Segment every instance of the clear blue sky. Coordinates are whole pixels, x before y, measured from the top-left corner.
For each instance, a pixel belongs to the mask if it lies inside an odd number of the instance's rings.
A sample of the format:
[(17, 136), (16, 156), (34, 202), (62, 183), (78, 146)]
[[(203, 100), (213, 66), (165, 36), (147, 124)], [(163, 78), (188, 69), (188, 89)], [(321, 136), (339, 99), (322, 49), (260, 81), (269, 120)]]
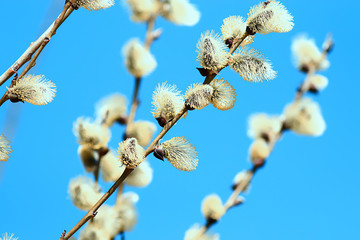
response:
[[(307, 32), (320, 45), (328, 32), (332, 32), (336, 43), (334, 52), (330, 56), (331, 68), (323, 74), (329, 78), (329, 87), (315, 98), (321, 105), (328, 126), (324, 136), (313, 138), (287, 133), (276, 146), (265, 167), (256, 176), (244, 205), (233, 209), (212, 229), (224, 239), (275, 239), (279, 240), (360, 239), (359, 220), (360, 211), (358, 138), (360, 134), (358, 123), (359, 116), (358, 98), (360, 85), (357, 74), (358, 50), (358, 1), (305, 1), (283, 1), (295, 20), (295, 26), (292, 32), (256, 36), (253, 47), (261, 50), (272, 62), (279, 75), (275, 80), (262, 83), (248, 83), (227, 68), (220, 75), (233, 84), (238, 96), (235, 108), (222, 112), (210, 106), (200, 111), (193, 111), (173, 128), (166, 137), (185, 136), (198, 148), (200, 162), (197, 170), (191, 173), (181, 172), (151, 156), (149, 160), (154, 170), (154, 179), (149, 187), (142, 189), (126, 188), (135, 191), (141, 196), (138, 204), (139, 222), (134, 231), (127, 235), (127, 240), (144, 239), (183, 239), (185, 231), (196, 222), (204, 223), (200, 210), (201, 201), (207, 194), (218, 193), (224, 201), (231, 194), (230, 185), (235, 174), (250, 166), (247, 159), (250, 140), (246, 134), (247, 117), (255, 112), (281, 113), (284, 105), (293, 99), (295, 89), (305, 76), (293, 67), (290, 49), (291, 41), (297, 34)], [(95, 12), (79, 9), (61, 27), (43, 53), (33, 73), (43, 74), (57, 84), (57, 95), (52, 103), (45, 106), (6, 103), (0, 109), (0, 125), (9, 124), (2, 132), (10, 135), (14, 151), (9, 162), (0, 162), (0, 233), (11, 232), (22, 239), (58, 239), (63, 229), (69, 229), (85, 214), (72, 205), (67, 193), (68, 181), (84, 171), (77, 154), (77, 145), (71, 126), (78, 116), (94, 116), (94, 102), (113, 92), (121, 92), (130, 98), (134, 84), (133, 78), (124, 68), (121, 49), (130, 37), (144, 37), (145, 25), (130, 22), (128, 12), (120, 0), (108, 10)], [(192, 0), (202, 13), (201, 21), (194, 27), (179, 27), (161, 19), (155, 25), (165, 30), (160, 39), (153, 44), (152, 51), (158, 62), (157, 70), (143, 80), (140, 93), (141, 105), (136, 118), (154, 121), (150, 112), (152, 92), (157, 84), (164, 81), (176, 84), (184, 91), (191, 83), (203, 81), (196, 69), (196, 44), (202, 32), (212, 29), (219, 33), (223, 19), (231, 15), (246, 15), (250, 7), (259, 1), (233, 0), (224, 1)], [(62, 1), (35, 1), (20, 0), (16, 1), (2, 1), (0, 11), (0, 72), (6, 70), (61, 10)], [(114, 127), (111, 145), (115, 149), (122, 136), (123, 127)], [(1, 94), (7, 89), (2, 85)]]

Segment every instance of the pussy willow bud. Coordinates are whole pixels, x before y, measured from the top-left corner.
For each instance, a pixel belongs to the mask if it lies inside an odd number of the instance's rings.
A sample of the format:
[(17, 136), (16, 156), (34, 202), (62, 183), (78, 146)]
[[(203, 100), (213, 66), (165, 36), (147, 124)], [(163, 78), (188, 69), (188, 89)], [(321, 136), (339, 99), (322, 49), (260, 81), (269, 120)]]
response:
[(93, 122), (88, 118), (79, 117), (77, 120), (74, 124), (73, 129), (74, 134), (77, 138), (79, 144), (88, 146), (89, 147), (95, 150), (98, 150), (102, 148), (107, 148), (107, 145), (110, 140), (111, 136), (111, 133), (109, 129), (105, 126), (95, 122)]
[(153, 135), (156, 130), (156, 126), (154, 123), (147, 121), (137, 121), (134, 123), (129, 125), (127, 133), (126, 132), (127, 137), (133, 137), (137, 139), (139, 144), (144, 147), (148, 145), (152, 139)]
[(212, 194), (207, 196), (203, 199), (202, 204), (201, 210), (204, 217), (209, 220), (214, 220), (216, 221), (220, 219), (225, 212), (225, 209), (221, 199), (218, 195), (214, 194)]
[(157, 152), (153, 155), (157, 156), (162, 154), (162, 157), (164, 157), (176, 168), (180, 170), (189, 171), (196, 169), (198, 162), (196, 149), (191, 144), (188, 140), (182, 137), (176, 137), (162, 143), (154, 152)]
[(155, 0), (126, 0), (126, 1), (130, 7), (132, 12), (131, 19), (136, 22), (144, 22), (149, 20), (156, 11), (158, 8), (159, 2)]
[(227, 110), (232, 109), (236, 101), (236, 93), (234, 88), (226, 81), (222, 79), (215, 79), (211, 81), (210, 85), (213, 89), (213, 92), (210, 101), (213, 105), (216, 108), (220, 110)]
[[(231, 16), (229, 17), (224, 19), (221, 28), (223, 39), (226, 45), (230, 48), (231, 48), (233, 44), (236, 39), (241, 37), (246, 31), (246, 24), (241, 16)], [(249, 36), (245, 38), (241, 44), (241, 46), (245, 46), (252, 43), (254, 39), (254, 36)]]
[(166, 19), (174, 23), (179, 25), (192, 26), (198, 23), (201, 14), (193, 4), (189, 3), (189, 0), (166, 0), (164, 6), (164, 10), (163, 8), (162, 14)]
[(228, 52), (226, 51), (226, 47), (224, 43), (221, 39), (219, 35), (214, 34), (214, 32), (207, 31), (205, 34), (201, 34), (201, 37), (197, 45), (197, 49), (198, 55), (197, 60), (203, 68), (211, 70), (216, 70), (220, 68), (224, 67), (228, 60)]
[(109, 127), (112, 126), (115, 122), (120, 120), (121, 119), (126, 118), (127, 102), (127, 100), (125, 96), (118, 93), (116, 93), (101, 99), (96, 105), (96, 117), (98, 121), (104, 124)]
[(280, 116), (270, 116), (264, 113), (258, 113), (250, 116), (248, 122), (248, 136), (255, 139), (258, 138), (263, 138), (264, 140), (268, 142), (276, 136), (280, 131), (282, 127), (282, 120)]
[(125, 166), (120, 163), (114, 151), (111, 150), (103, 156), (102, 157), (100, 163), (100, 167), (101, 175), (104, 181), (107, 182), (114, 182), (121, 176), (125, 169)]
[(135, 187), (144, 187), (148, 186), (151, 182), (153, 178), (153, 170), (150, 165), (148, 161), (145, 161), (141, 164), (131, 173), (129, 175), (124, 181), (125, 184)]
[(230, 67), (240, 75), (244, 80), (254, 82), (260, 82), (264, 80), (270, 80), (276, 78), (276, 72), (272, 68), (271, 62), (267, 60), (263, 57), (261, 53), (253, 49), (242, 48), (242, 49), (236, 52), (231, 58)]
[(159, 84), (156, 88), (153, 94), (152, 99), (153, 110), (152, 114), (157, 120), (160, 126), (163, 127), (167, 123), (174, 118), (176, 114), (180, 112), (184, 105), (184, 98), (177, 89), (175, 85), (171, 85), (166, 83)]
[(5, 138), (4, 134), (1, 134), (0, 137), (0, 161), (7, 161), (10, 157), (11, 152), (12, 154), (12, 149), (10, 143), (6, 137)]
[(306, 80), (306, 84), (308, 84), (310, 93), (311, 92), (316, 93), (320, 91), (321, 91), (327, 87), (328, 83), (328, 78), (322, 75), (310, 75)]
[(213, 90), (212, 86), (205, 84), (207, 85), (199, 84), (193, 84), (188, 87), (188, 88), (185, 95), (185, 100), (186, 98), (185, 105), (186, 107), (191, 110), (196, 109), (200, 110), (208, 105), (213, 94)]
[(108, 8), (114, 5), (114, 0), (76, 0), (75, 2), (78, 6), (83, 7), (88, 10), (90, 11), (94, 10), (98, 10)]
[(248, 15), (247, 24), (247, 29), (248, 34), (252, 35), (256, 33), (265, 34), (272, 32), (278, 32), (282, 33), (285, 32), (289, 32), (294, 27), (293, 18), (285, 7), (278, 1), (272, 0), (268, 1), (264, 2), (252, 7)]
[[(203, 230), (200, 224), (196, 223), (198, 224), (195, 224), (189, 229), (185, 232), (185, 235), (184, 240), (219, 240), (220, 238), (221, 237), (217, 234), (209, 233), (210, 232), (203, 233), (202, 230)], [(200, 238), (198, 237), (201, 236)]]
[(285, 121), (287, 126), (296, 133), (304, 135), (317, 136), (321, 136), (324, 132), (326, 128), (326, 124), (321, 113), (320, 107), (317, 103), (313, 101), (309, 98), (303, 98), (292, 103), (286, 106), (284, 110)]
[(56, 88), (55, 84), (48, 80), (46, 80), (44, 76), (40, 75), (34, 75), (28, 74), (21, 78), (17, 80), (15, 85), (9, 89), (9, 93), (12, 102), (23, 101), (28, 102), (35, 105), (44, 105), (52, 101), (55, 96)]
[(268, 144), (265, 140), (260, 138), (255, 140), (250, 147), (249, 153), (251, 162), (256, 166), (258, 167), (263, 165), (267, 157), (269, 156), (270, 152), (270, 148)]
[(145, 160), (144, 153), (144, 149), (140, 146), (135, 138), (129, 138), (119, 143), (118, 153), (119, 155), (119, 160), (128, 168), (132, 169), (136, 168), (139, 164)]
[(96, 168), (97, 164), (98, 154), (97, 153), (93, 151), (93, 149), (89, 147), (84, 145), (80, 145), (78, 149), (78, 155), (79, 155), (84, 167), (87, 173), (88, 172), (93, 172)]

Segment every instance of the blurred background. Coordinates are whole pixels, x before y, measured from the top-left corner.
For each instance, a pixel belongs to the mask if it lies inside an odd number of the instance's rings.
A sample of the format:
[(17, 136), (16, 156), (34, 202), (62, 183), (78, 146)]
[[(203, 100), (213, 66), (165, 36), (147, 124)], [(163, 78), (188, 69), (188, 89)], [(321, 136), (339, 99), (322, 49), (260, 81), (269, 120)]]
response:
[[(359, 117), (358, 96), (359, 83), (356, 68), (359, 51), (357, 26), (358, 16), (356, 1), (328, 2), (330, 1), (282, 1), (294, 18), (295, 26), (292, 32), (281, 34), (256, 35), (252, 47), (261, 50), (266, 57), (271, 60), (278, 75), (277, 79), (261, 83), (248, 83), (228, 68), (219, 74), (234, 86), (238, 95), (234, 109), (222, 112), (210, 106), (200, 111), (192, 111), (185, 120), (180, 120), (163, 140), (183, 135), (197, 148), (199, 155), (199, 167), (191, 173), (179, 171), (166, 162), (159, 161), (151, 155), (148, 159), (154, 170), (154, 178), (150, 186), (142, 189), (126, 187), (125, 191), (136, 191), (140, 197), (138, 204), (139, 221), (133, 232), (126, 233), (126, 239), (183, 239), (185, 231), (196, 222), (205, 223), (200, 211), (201, 201), (207, 194), (216, 193), (225, 201), (231, 193), (230, 186), (236, 173), (251, 166), (248, 160), (248, 148), (251, 142), (246, 133), (248, 115), (258, 112), (280, 114), (287, 103), (292, 101), (297, 87), (305, 77), (294, 66), (290, 50), (291, 41), (299, 34), (305, 33), (314, 38), (320, 48), (327, 33), (333, 33), (336, 47), (329, 57), (332, 66), (323, 74), (329, 78), (329, 87), (314, 99), (320, 103), (328, 128), (323, 136), (316, 138), (286, 133), (276, 146), (267, 163), (256, 175), (244, 205), (232, 209), (211, 229), (223, 239), (349, 239), (360, 239), (359, 220), (360, 206), (359, 177), (358, 137), (360, 133), (357, 123)], [(8, 162), (0, 162), (0, 234), (7, 232), (14, 233), (20, 239), (58, 239), (64, 229), (70, 230), (86, 213), (73, 206), (67, 192), (69, 180), (85, 172), (77, 154), (78, 145), (72, 131), (74, 121), (81, 116), (94, 117), (94, 104), (103, 97), (117, 91), (131, 99), (135, 80), (126, 70), (121, 52), (123, 46), (132, 36), (144, 40), (146, 25), (130, 22), (130, 14), (124, 2), (117, 0), (115, 6), (105, 10), (90, 12), (82, 8), (72, 14), (57, 32), (38, 60), (38, 64), (30, 73), (43, 74), (57, 85), (57, 94), (53, 102), (44, 106), (6, 102), (0, 109), (0, 130), (12, 141), (13, 152)], [(140, 93), (141, 104), (135, 119), (157, 122), (151, 116), (151, 95), (157, 84), (165, 81), (176, 85), (184, 92), (191, 83), (204, 81), (197, 70), (196, 45), (201, 33), (211, 29), (219, 33), (224, 18), (233, 15), (247, 16), (249, 9), (260, 1), (222, 1), (192, 0), (202, 14), (199, 23), (193, 27), (176, 26), (160, 17), (155, 26), (163, 28), (163, 33), (151, 49), (159, 64), (156, 70), (142, 81)], [(51, 23), (62, 10), (63, 0), (1, 1), (0, 14), (0, 73), (4, 72)], [(112, 128), (111, 148), (116, 149), (123, 136), (124, 127), (116, 126)], [(1, 96), (6, 90), (7, 82), (1, 89)], [(105, 183), (104, 191), (111, 186)]]

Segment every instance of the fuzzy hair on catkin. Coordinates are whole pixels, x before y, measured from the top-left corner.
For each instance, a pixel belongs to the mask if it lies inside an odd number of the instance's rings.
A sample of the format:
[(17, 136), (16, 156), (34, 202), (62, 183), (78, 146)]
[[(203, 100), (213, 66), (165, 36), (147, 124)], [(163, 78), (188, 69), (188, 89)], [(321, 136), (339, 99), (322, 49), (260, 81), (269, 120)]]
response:
[(327, 87), (328, 83), (328, 78), (322, 75), (318, 74), (312, 74), (314, 75), (310, 75), (306, 80), (306, 84), (308, 84), (310, 89), (311, 90), (315, 89), (313, 90), (319, 91), (323, 90)]
[(49, 80), (48, 80), (42, 75), (34, 75), (28, 74), (21, 78), (17, 80), (15, 86), (9, 88), (9, 93), (16, 94), (20, 100), (36, 105), (44, 105), (51, 102), (55, 96), (56, 88), (55, 84)]
[(125, 166), (120, 163), (115, 152), (111, 150), (103, 156), (102, 157), (100, 163), (100, 167), (101, 175), (104, 181), (107, 182), (114, 182), (121, 176), (125, 169)]
[(104, 124), (109, 127), (111, 126), (118, 120), (126, 117), (127, 105), (127, 99), (124, 95), (117, 93), (112, 94), (112, 95), (102, 98), (95, 106), (96, 119), (100, 122)]
[(272, 137), (279, 133), (282, 127), (282, 120), (280, 116), (270, 116), (264, 113), (257, 113), (250, 116), (248, 122), (248, 130), (247, 135), (251, 138)]
[(118, 153), (119, 155), (119, 159), (127, 168), (132, 169), (136, 168), (139, 164), (145, 160), (144, 154), (145, 150), (140, 146), (135, 138), (129, 138), (119, 143)]
[(87, 173), (88, 172), (92, 172), (95, 170), (97, 163), (98, 156), (97, 152), (93, 151), (93, 149), (88, 146), (84, 145), (79, 145), (78, 150), (78, 154)]
[(285, 121), (287, 126), (288, 127), (295, 132), (299, 134), (305, 135), (316, 136), (321, 136), (326, 129), (326, 123), (322, 115), (320, 107), (318, 103), (309, 98), (302, 98), (292, 103), (287, 105), (284, 110)]
[(96, 227), (105, 231), (110, 237), (114, 237), (118, 234), (118, 230), (120, 227), (120, 223), (119, 219), (118, 214), (115, 208), (105, 204), (103, 204), (97, 211), (96, 217), (91, 220), (93, 221), (89, 221), (88, 226), (95, 227), (96, 229)]
[(215, 79), (211, 81), (210, 85), (213, 89), (213, 93), (210, 100), (214, 107), (220, 110), (228, 110), (234, 107), (236, 100), (236, 93), (234, 88), (226, 81), (222, 79)]
[(202, 109), (208, 105), (213, 94), (213, 90), (212, 86), (208, 85), (204, 85), (200, 83), (196, 83), (198, 84), (193, 84), (189, 86), (185, 94), (185, 105), (193, 109), (198, 109), (198, 110)]
[(119, 200), (118, 199), (114, 208), (115, 210), (118, 214), (119, 225), (119, 229), (117, 229), (121, 232), (130, 231), (134, 228), (138, 220), (138, 216), (135, 204), (139, 200), (139, 196), (135, 193), (133, 192), (127, 192), (123, 194)]
[(73, 128), (73, 132), (74, 134), (77, 138), (79, 144), (88, 146), (89, 147), (96, 150), (107, 147), (107, 145), (110, 140), (111, 136), (111, 132), (109, 128), (104, 125), (91, 121), (90, 118), (87, 118), (79, 117), (76, 122), (74, 122)]
[(185, 232), (185, 235), (184, 240), (220, 240), (220, 238), (219, 234), (214, 234), (210, 232), (208, 232), (202, 233), (202, 227), (200, 224), (196, 223), (189, 229)]
[(163, 143), (159, 146), (164, 152), (164, 156), (176, 169), (187, 171), (191, 171), (195, 170), (198, 164), (197, 153), (196, 148), (186, 139), (182, 137), (175, 137)]
[(261, 53), (256, 50), (252, 49), (243, 48), (235, 53), (231, 58), (230, 67), (240, 75), (244, 80), (252, 82), (260, 82), (264, 80), (270, 80), (276, 78), (276, 72), (272, 68), (271, 62), (267, 60), (263, 57)]
[[(231, 43), (237, 38), (241, 37), (246, 31), (246, 23), (241, 16), (231, 16), (229, 17), (224, 19), (223, 21), (223, 25), (221, 26), (222, 36), (225, 43)], [(252, 43), (254, 41), (254, 37), (253, 35), (251, 36), (247, 36), (243, 41), (240, 46), (245, 46)], [(230, 46), (228, 45), (228, 47), (232, 47)]]
[(123, 49), (123, 53), (125, 60), (125, 64), (127, 69), (133, 76), (138, 77), (142, 77), (147, 75), (151, 73), (156, 68), (157, 64), (155, 57), (151, 54), (149, 50), (145, 48), (138, 38), (134, 38), (130, 40), (129, 40), (127, 44), (125, 45)]
[(283, 5), (278, 1), (270, 0), (259, 4), (251, 8), (248, 15), (247, 24), (248, 33), (253, 34), (258, 33), (262, 34), (266, 34), (272, 32), (279, 32), (281, 33), (288, 32), (293, 29), (294, 24), (293, 21), (293, 17)]
[(249, 153), (251, 162), (255, 164), (259, 160), (264, 160), (269, 156), (270, 152), (270, 148), (268, 144), (264, 139), (260, 138), (258, 138), (252, 143), (249, 149)]
[(130, 173), (128, 177), (124, 180), (124, 183), (130, 186), (137, 187), (144, 187), (148, 186), (151, 182), (153, 178), (153, 170), (151, 167), (149, 162), (147, 161), (145, 161), (137, 167), (134, 171)]
[(179, 90), (177, 90), (176, 85), (170, 85), (165, 82), (158, 85), (153, 93), (152, 100), (153, 109), (152, 113), (155, 118), (164, 118), (167, 122), (175, 117), (176, 114), (181, 111), (184, 105), (184, 99)]
[(114, 5), (114, 0), (76, 0), (75, 3), (79, 6), (84, 8), (90, 11), (94, 10), (98, 10), (108, 8)]
[(94, 182), (90, 178), (83, 176), (79, 176), (79, 177), (72, 179), (69, 184), (69, 194), (72, 201), (75, 206), (82, 210), (88, 211), (102, 196), (102, 193), (99, 192), (99, 190)]
[(193, 26), (199, 22), (201, 14), (194, 5), (189, 2), (189, 0), (167, 0), (164, 8), (162, 14), (164, 18), (176, 24), (181, 25), (189, 26)]
[(19, 238), (15, 237), (14, 238), (14, 234), (6, 233), (1, 236), (3, 237), (0, 237), (0, 240), (16, 240)]
[(111, 240), (111, 237), (109, 233), (104, 229), (100, 226), (92, 224), (89, 224), (85, 226), (83, 230), (81, 230), (79, 236), (79, 240)]
[(225, 209), (221, 199), (217, 194), (212, 194), (207, 196), (203, 199), (201, 209), (203, 216), (207, 219), (215, 220), (219, 220), (225, 212)]
[(300, 70), (312, 67), (316, 70), (323, 70), (327, 69), (330, 65), (330, 63), (324, 54), (320, 50), (316, 45), (315, 40), (307, 37), (306, 35), (298, 35), (293, 41), (291, 47), (292, 52), (297, 66)]
[(153, 135), (156, 130), (156, 125), (153, 123), (149, 121), (137, 121), (134, 123), (129, 125), (128, 130), (126, 133), (127, 137), (133, 137), (137, 139), (139, 144), (140, 145), (144, 147), (148, 145), (152, 139)]
[(7, 161), (10, 157), (11, 152), (12, 154), (12, 149), (9, 140), (4, 136), (6, 135), (2, 134), (0, 136), (0, 161)]
[(201, 37), (197, 44), (197, 49), (198, 55), (197, 60), (203, 68), (211, 70), (215, 70), (223, 67), (227, 64), (229, 54), (228, 54), (226, 45), (222, 40), (220, 36), (212, 31), (206, 31), (205, 34), (201, 34)]
[(149, 20), (151, 16), (155, 13), (158, 7), (159, 2), (156, 0), (126, 0), (126, 1), (130, 8), (132, 13), (131, 18), (133, 21), (138, 22), (144, 22)]

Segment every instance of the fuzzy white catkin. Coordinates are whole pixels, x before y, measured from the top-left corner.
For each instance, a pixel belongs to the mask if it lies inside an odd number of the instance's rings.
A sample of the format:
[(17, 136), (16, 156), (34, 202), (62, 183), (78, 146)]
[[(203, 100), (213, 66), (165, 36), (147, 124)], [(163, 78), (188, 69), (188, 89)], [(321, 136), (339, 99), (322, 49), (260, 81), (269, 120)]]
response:
[(201, 234), (201, 228), (200, 224), (196, 223), (189, 229), (185, 232), (185, 235), (184, 240), (219, 240), (220, 238), (219, 234), (214, 234), (207, 232), (203, 234)]
[(119, 143), (118, 154), (119, 159), (127, 168), (132, 169), (136, 168), (141, 162), (145, 160), (144, 154), (145, 150), (138, 144), (136, 139), (134, 138), (129, 138)]
[(267, 142), (263, 139), (259, 138), (260, 139), (257, 139), (251, 144), (249, 152), (251, 162), (256, 165), (259, 161), (259, 159), (261, 163), (262, 161), (260, 160), (264, 160), (269, 156), (270, 152), (270, 148)]
[(14, 238), (14, 234), (6, 233), (1, 236), (3, 237), (0, 237), (0, 240), (16, 240), (19, 238), (15, 237)]
[(179, 25), (192, 26), (193, 26), (199, 22), (201, 14), (200, 13), (194, 5), (189, 2), (189, 0), (168, 0), (165, 4), (162, 13), (163, 17), (172, 22)]
[(105, 231), (109, 236), (114, 237), (117, 235), (120, 227), (120, 222), (119, 220), (117, 211), (112, 207), (108, 205), (104, 204), (98, 210), (95, 218), (94, 218), (87, 224), (98, 227), (100, 229), (105, 230)]
[(197, 51), (198, 53), (197, 60), (203, 68), (211, 70), (216, 70), (221, 68), (225, 66), (228, 60), (228, 55), (227, 48), (220, 36), (212, 31), (206, 31), (205, 34), (201, 34), (201, 37), (197, 44)]
[(310, 90), (321, 91), (327, 87), (328, 83), (328, 78), (322, 75), (316, 74), (312, 75), (310, 75), (306, 80), (306, 84), (308, 84)]
[(138, 221), (138, 217), (135, 204), (138, 200), (138, 195), (132, 192), (130, 192), (122, 195), (120, 199), (116, 202), (116, 204), (114, 208), (115, 210), (118, 214), (119, 226), (119, 230), (120, 232), (124, 232), (131, 231), (134, 227)]
[(244, 80), (254, 82), (260, 82), (264, 80), (270, 80), (276, 78), (276, 72), (273, 70), (271, 62), (263, 57), (259, 51), (252, 49), (243, 48), (237, 51), (231, 58), (230, 67), (240, 75)]
[(155, 13), (158, 7), (159, 3), (157, 0), (126, 0), (132, 12), (131, 19), (136, 22), (143, 22), (149, 20), (151, 16)]
[(256, 138), (265, 137), (272, 138), (277, 134), (279, 133), (282, 127), (282, 120), (280, 116), (270, 116), (264, 113), (258, 113), (250, 116), (248, 122), (248, 133), (247, 133), (250, 138)]
[[(231, 16), (229, 17), (224, 19), (221, 28), (223, 40), (227, 43), (228, 47), (231, 47), (232, 43), (236, 38), (240, 38), (246, 31), (246, 24), (241, 16)], [(252, 43), (254, 40), (254, 36), (247, 36), (243, 41), (240, 46), (245, 46)]]
[(211, 81), (210, 85), (213, 89), (213, 93), (210, 100), (214, 107), (220, 110), (227, 110), (232, 109), (236, 101), (236, 93), (234, 88), (226, 81), (222, 79), (213, 79), (215, 80)]
[(80, 232), (79, 236), (79, 240), (111, 240), (111, 237), (107, 231), (96, 225), (89, 224)]
[(217, 194), (212, 194), (205, 197), (202, 202), (201, 211), (203, 215), (206, 219), (219, 220), (225, 212), (225, 209), (221, 199)]
[(184, 105), (184, 99), (180, 92), (175, 85), (170, 85), (165, 82), (158, 85), (153, 93), (152, 100), (153, 109), (152, 113), (155, 118), (162, 118), (166, 123), (170, 120), (174, 118), (176, 114), (180, 112)]
[(7, 161), (10, 157), (10, 153), (11, 155), (12, 151), (10, 143), (6, 137), (2, 134), (0, 136), (0, 161)]
[(80, 209), (87, 211), (102, 197), (102, 193), (99, 192), (97, 188), (95, 183), (89, 178), (83, 176), (79, 176), (79, 177), (72, 179), (69, 184), (69, 189), (68, 191), (74, 205)]
[(330, 66), (330, 62), (328, 60), (325, 55), (324, 56), (318, 47), (317, 47), (314, 39), (309, 38), (305, 35), (299, 35), (294, 39), (292, 43), (291, 48), (297, 67), (300, 69), (312, 67), (316, 69), (313, 70), (322, 70), (326, 69)]
[(108, 8), (114, 5), (114, 0), (76, 0), (75, 3), (81, 7), (83, 7), (88, 10), (90, 11), (94, 10), (98, 10)]
[(147, 75), (151, 73), (156, 68), (157, 64), (157, 63), (154, 57), (150, 52), (149, 50), (144, 47), (142, 43), (140, 43), (139, 39), (134, 38), (130, 40), (129, 40), (127, 44), (125, 45), (123, 49), (123, 53), (125, 60), (125, 64), (127, 69), (130, 73), (136, 77), (142, 77)]
[(209, 105), (211, 98), (213, 94), (213, 90), (212, 86), (205, 84), (193, 84), (188, 87), (188, 88), (185, 94), (185, 98), (186, 100), (185, 105), (191, 108), (200, 110)]
[(294, 27), (293, 18), (286, 8), (278, 1), (272, 0), (264, 2), (252, 7), (248, 15), (247, 24), (248, 32), (252, 34), (256, 33), (265, 34), (272, 32), (278, 32), (282, 33), (285, 32), (289, 32)]
[(96, 118), (98, 122), (103, 123), (107, 126), (109, 127), (111, 126), (118, 120), (126, 117), (127, 105), (127, 100), (125, 96), (121, 94), (117, 93), (113, 94), (103, 98), (97, 103), (95, 107), (96, 111)]
[(55, 96), (56, 88), (55, 84), (48, 80), (42, 75), (34, 75), (28, 74), (21, 78), (17, 80), (15, 85), (9, 89), (9, 94), (14, 94), (21, 100), (36, 105), (44, 105), (51, 102)]
[(146, 147), (149, 144), (153, 137), (154, 132), (156, 131), (156, 126), (154, 123), (147, 121), (137, 121), (134, 123), (129, 125), (128, 130), (126, 134), (127, 137), (133, 137), (137, 139), (140, 146)]
[(98, 156), (97, 152), (93, 151), (92, 148), (89, 147), (84, 145), (80, 145), (78, 148), (78, 154), (87, 173), (88, 172), (92, 172), (95, 170), (97, 162)]
[(73, 128), (73, 132), (74, 134), (77, 138), (79, 144), (88, 146), (89, 147), (93, 149), (98, 149), (107, 147), (108, 142), (109, 142), (111, 137), (111, 133), (110, 129), (105, 126), (95, 122), (91, 121), (90, 118), (87, 118), (79, 117), (76, 122), (74, 122)]
[(284, 114), (287, 127), (288, 127), (295, 132), (299, 134), (305, 135), (316, 136), (321, 136), (326, 129), (326, 124), (321, 112), (319, 105), (310, 98), (303, 98), (292, 103), (287, 105), (284, 110)]
[(125, 184), (135, 187), (144, 187), (148, 186), (151, 182), (153, 178), (153, 170), (151, 167), (149, 162), (148, 161), (144, 161), (131, 173), (129, 175), (124, 181)]
[(120, 163), (114, 151), (110, 150), (107, 154), (103, 156), (100, 162), (100, 167), (101, 175), (104, 181), (107, 182), (114, 182), (121, 176), (125, 169), (125, 166)]
[[(242, 172), (237, 173), (234, 178), (233, 181), (233, 187), (235, 187), (247, 179), (248, 172), (246, 171), (240, 171)], [(248, 184), (244, 190), (244, 192), (248, 192), (250, 187), (250, 184)]]
[(175, 137), (171, 139), (162, 143), (159, 148), (163, 150), (165, 158), (176, 168), (180, 170), (189, 171), (195, 170), (198, 164), (197, 153), (196, 148), (186, 139), (182, 137)]

